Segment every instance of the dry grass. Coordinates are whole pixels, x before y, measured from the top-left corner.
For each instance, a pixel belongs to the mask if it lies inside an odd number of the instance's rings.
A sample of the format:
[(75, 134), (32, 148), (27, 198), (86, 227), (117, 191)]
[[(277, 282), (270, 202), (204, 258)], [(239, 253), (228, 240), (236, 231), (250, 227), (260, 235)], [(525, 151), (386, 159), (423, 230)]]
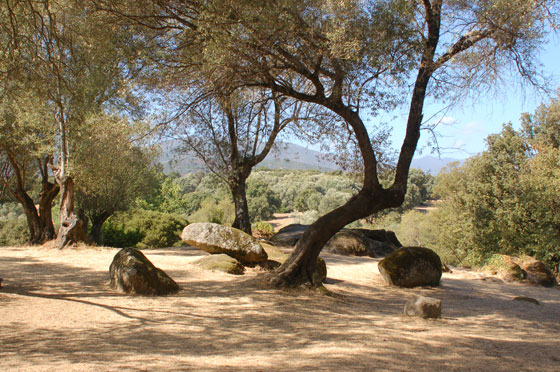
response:
[[(327, 288), (336, 295), (332, 297), (308, 290), (275, 290), (261, 287), (255, 270), (241, 277), (203, 270), (190, 263), (205, 254), (190, 248), (179, 248), (145, 251), (148, 259), (171, 275), (183, 289), (178, 294), (166, 297), (134, 297), (112, 292), (108, 286), (108, 269), (116, 249), (83, 247), (60, 251), (50, 248), (0, 247), (0, 275), (4, 280), (0, 295), (0, 371), (11, 371), (312, 371), (556, 371), (560, 363), (560, 291), (505, 283), (495, 278), (461, 270), (444, 275), (441, 288), (400, 289), (384, 286), (377, 271), (377, 259), (325, 255), (329, 271)], [(401, 315), (404, 303), (416, 293), (442, 299), (443, 318), (439, 320), (408, 319)], [(542, 306), (511, 300), (518, 295), (537, 298)]]

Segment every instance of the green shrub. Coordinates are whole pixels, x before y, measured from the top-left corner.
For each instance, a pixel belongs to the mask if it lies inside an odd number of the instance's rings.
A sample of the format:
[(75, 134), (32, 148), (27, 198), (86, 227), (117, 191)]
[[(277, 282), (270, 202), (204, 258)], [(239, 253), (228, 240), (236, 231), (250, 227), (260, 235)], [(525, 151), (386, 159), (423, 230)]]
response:
[(13, 246), (22, 245), (28, 242), (30, 238), (28, 226), (25, 218), (19, 218), (15, 219), (5, 220), (0, 220), (0, 246)]
[(153, 211), (141, 210), (134, 210), (134, 211), (118, 214), (110, 218), (103, 226), (103, 244), (108, 246), (119, 247), (158, 248), (173, 246), (180, 243), (180, 235), (183, 228), (189, 223), (184, 216)]
[(261, 221), (259, 221), (252, 224), (252, 228), (253, 236), (268, 239), (274, 235), (274, 230), (273, 226), (269, 223)]
[(231, 225), (234, 220), (234, 206), (232, 201), (227, 197), (221, 200), (217, 201), (213, 197), (209, 197), (202, 201), (198, 210), (189, 216), (189, 220), (192, 222), (209, 222), (224, 225)]

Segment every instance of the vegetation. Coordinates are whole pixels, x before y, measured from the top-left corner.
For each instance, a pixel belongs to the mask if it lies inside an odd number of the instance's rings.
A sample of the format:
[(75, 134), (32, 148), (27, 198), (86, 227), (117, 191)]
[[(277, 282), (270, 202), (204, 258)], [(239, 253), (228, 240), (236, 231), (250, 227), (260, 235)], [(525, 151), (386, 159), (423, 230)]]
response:
[(115, 247), (157, 248), (173, 246), (181, 241), (180, 236), (183, 229), (188, 223), (187, 219), (182, 216), (163, 213), (154, 211), (136, 210), (128, 212), (119, 213), (111, 217), (103, 227), (103, 244)]
[[(484, 89), (494, 89), (501, 80), (514, 74), (536, 88), (547, 88), (534, 56), (558, 24), (557, 0), (527, 1), (374, 0), (369, 1), (277, 0), (263, 4), (251, 0), (167, 1), (134, 0), (101, 0), (89, 1), (51, 0), (38, 2), (7, 0), (0, 10), (0, 173), (2, 197), (20, 204), (28, 226), (29, 240), (35, 244), (57, 237), (61, 247), (85, 239), (88, 228), (92, 239), (116, 245), (158, 246), (175, 244), (178, 230), (189, 221), (213, 221), (251, 231), (251, 223), (269, 219), (275, 211), (300, 211), (312, 223), (297, 244), (295, 250), (269, 280), (277, 286), (315, 285), (313, 274), (321, 248), (339, 229), (352, 223), (393, 224), (402, 221), (410, 229), (405, 238), (423, 245), (434, 244), (452, 261), (478, 264), (495, 253), (530, 254), (557, 263), (558, 229), (558, 119), (557, 100), (524, 118), (520, 132), (505, 124), (502, 133), (488, 137), (488, 150), (439, 177), (432, 191), (433, 178), (410, 168), (423, 124), (424, 105), (429, 98), (453, 104)], [(339, 163), (352, 165), (353, 173), (252, 171), (269, 153), (277, 138), (288, 129), (293, 136), (336, 148)], [(212, 174), (163, 175), (152, 162), (156, 131), (174, 137), (201, 159)], [(408, 106), (405, 135), (397, 155), (387, 150), (388, 127), (375, 121), (377, 114)], [(443, 200), (425, 222), (413, 208), (427, 200), (434, 191)], [(55, 233), (52, 208), (58, 195), (59, 230)], [(5, 223), (21, 220), (12, 217)]]
[(488, 150), (467, 160), (462, 166), (451, 165), (435, 178), (434, 195), (440, 199), (435, 208), (427, 213), (409, 211), (396, 218), (387, 217), (379, 221), (384, 226), (394, 229), (404, 244), (430, 247), (437, 251), (446, 263), (464, 266), (483, 266), (491, 264), (497, 255), (504, 254), (519, 257), (528, 255), (544, 261), (552, 268), (557, 270), (560, 259), (559, 207), (560, 201), (558, 197), (560, 169), (559, 137), (560, 133), (560, 100), (557, 98), (537, 109), (535, 113), (522, 115), (522, 129), (516, 131), (509, 123), (504, 125), (501, 133), (489, 136), (487, 140)]

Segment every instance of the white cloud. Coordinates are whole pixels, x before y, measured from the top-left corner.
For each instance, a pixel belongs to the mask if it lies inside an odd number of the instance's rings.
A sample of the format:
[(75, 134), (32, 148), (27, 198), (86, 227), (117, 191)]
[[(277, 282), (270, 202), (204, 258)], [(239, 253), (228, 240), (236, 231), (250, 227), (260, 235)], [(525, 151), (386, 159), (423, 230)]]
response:
[(450, 125), (457, 124), (458, 120), (454, 117), (450, 116), (443, 116), (439, 121), (440, 124), (446, 125)]

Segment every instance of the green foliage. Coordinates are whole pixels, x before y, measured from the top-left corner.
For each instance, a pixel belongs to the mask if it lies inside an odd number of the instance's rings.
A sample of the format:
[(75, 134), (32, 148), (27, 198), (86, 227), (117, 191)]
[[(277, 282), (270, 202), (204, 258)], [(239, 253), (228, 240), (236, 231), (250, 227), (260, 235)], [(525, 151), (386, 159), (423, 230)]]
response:
[(103, 244), (108, 246), (119, 247), (155, 248), (168, 247), (175, 245), (181, 241), (180, 236), (182, 230), (188, 223), (187, 219), (183, 216), (153, 211), (141, 210), (135, 210), (124, 213), (119, 213), (111, 217), (103, 227)]
[(461, 167), (455, 167), (438, 176), (435, 188), (436, 192), (443, 200), (434, 214), (434, 223), (439, 230), (438, 244), (441, 249), (455, 257), (458, 262), (474, 265), (481, 265), (495, 254), (503, 254), (517, 256), (528, 255), (545, 261), (552, 265), (560, 260), (558, 249), (560, 245), (560, 200), (558, 194), (560, 187), (560, 153), (553, 136), (560, 132), (560, 116), (546, 115), (547, 110), (557, 111), (560, 104), (557, 98), (547, 106), (539, 108), (534, 116), (524, 115), (524, 131), (515, 131), (510, 124), (504, 125), (502, 132), (488, 137), (488, 150), (471, 159)]
[(189, 220), (192, 222), (210, 222), (225, 225), (231, 225), (234, 220), (234, 206), (232, 201), (228, 198), (221, 199), (219, 201), (212, 197), (208, 197), (201, 202), (200, 207), (196, 212), (189, 216)]
[(15, 246), (22, 245), (29, 241), (29, 232), (27, 224), (25, 218), (18, 218), (14, 219), (4, 220), (0, 219), (0, 246)]
[(263, 238), (268, 239), (274, 235), (274, 230), (273, 226), (269, 223), (267, 223), (262, 221), (258, 221), (252, 224), (252, 231), (254, 236)]
[(79, 206), (93, 219), (95, 215), (127, 210), (136, 199), (143, 196), (149, 195), (157, 179), (151, 160), (154, 156), (154, 151), (150, 147), (135, 143), (132, 139), (145, 129), (138, 123), (131, 123), (123, 118), (101, 114), (90, 116), (86, 121), (86, 126), (83, 130), (81, 142), (83, 146), (75, 151), (73, 173), (78, 186)]
[(257, 221), (266, 220), (272, 218), (273, 214), (279, 209), (281, 202), (274, 193), (264, 181), (257, 178), (255, 179), (249, 179), (247, 187), (247, 194), (249, 213), (251, 221)]
[(22, 207), (19, 203), (10, 202), (0, 204), (0, 221), (4, 220), (12, 220), (25, 217), (24, 215), (24, 211)]

